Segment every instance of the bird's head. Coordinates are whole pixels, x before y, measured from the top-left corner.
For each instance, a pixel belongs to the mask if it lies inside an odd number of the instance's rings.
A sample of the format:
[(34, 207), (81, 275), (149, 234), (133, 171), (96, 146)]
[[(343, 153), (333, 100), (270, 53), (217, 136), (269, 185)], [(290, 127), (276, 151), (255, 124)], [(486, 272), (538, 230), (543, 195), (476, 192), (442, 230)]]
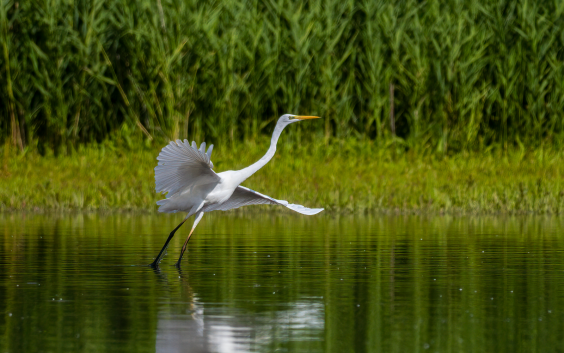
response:
[(289, 124), (303, 120), (314, 119), (321, 118), (317, 116), (302, 116), (291, 114), (284, 114), (279, 118), (278, 123), (279, 124), (289, 125)]

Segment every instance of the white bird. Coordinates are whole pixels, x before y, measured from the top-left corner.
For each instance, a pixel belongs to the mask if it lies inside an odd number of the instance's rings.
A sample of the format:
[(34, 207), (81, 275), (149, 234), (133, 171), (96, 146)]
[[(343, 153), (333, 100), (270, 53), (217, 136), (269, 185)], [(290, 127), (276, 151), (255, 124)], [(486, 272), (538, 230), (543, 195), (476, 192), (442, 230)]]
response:
[(172, 141), (162, 149), (157, 159), (159, 162), (155, 169), (156, 192), (167, 193), (167, 198), (157, 202), (160, 212), (168, 213), (187, 212), (186, 217), (170, 234), (163, 247), (151, 266), (157, 267), (164, 254), (169, 242), (180, 227), (190, 216), (195, 215), (194, 223), (182, 249), (176, 267), (180, 266), (181, 259), (192, 234), (204, 213), (219, 210), (225, 211), (253, 204), (262, 204), (281, 205), (305, 215), (313, 215), (323, 211), (323, 208), (308, 208), (264, 195), (240, 185), (248, 178), (269, 162), (275, 153), (277, 142), (283, 129), (290, 124), (303, 120), (319, 118), (315, 116), (298, 116), (291, 114), (285, 114), (280, 117), (273, 132), (269, 149), (260, 160), (246, 168), (236, 171), (214, 172), (210, 158), (213, 148), (213, 144), (205, 152), (206, 142), (202, 143), (199, 149), (194, 141), (191, 146), (187, 140), (180, 140)]

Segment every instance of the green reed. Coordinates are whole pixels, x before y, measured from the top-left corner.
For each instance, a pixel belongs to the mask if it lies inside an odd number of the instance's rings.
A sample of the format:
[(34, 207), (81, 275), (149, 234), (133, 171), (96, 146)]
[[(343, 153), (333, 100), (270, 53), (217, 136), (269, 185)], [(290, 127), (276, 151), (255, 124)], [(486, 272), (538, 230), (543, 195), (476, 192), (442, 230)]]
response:
[(318, 132), (328, 142), (333, 139), (362, 138), (385, 144), (390, 140), (390, 84), (394, 85), (394, 115), (397, 139), (407, 147), (428, 146), (443, 154), (446, 150), (481, 150), (492, 144), (507, 146), (561, 146), (564, 129), (564, 36), (564, 3), (556, 1), (463, 0), (341, 1), (273, 1), (119, 0), (43, 0), (21, 1), (7, 0), (0, 5), (0, 83), (0, 135), (18, 146), (63, 152), (75, 149), (77, 143), (99, 142), (119, 131), (161, 141), (174, 138), (219, 139), (232, 141), (251, 140), (270, 132), (269, 124), (283, 112), (323, 115), (323, 124), (300, 125), (299, 129)]

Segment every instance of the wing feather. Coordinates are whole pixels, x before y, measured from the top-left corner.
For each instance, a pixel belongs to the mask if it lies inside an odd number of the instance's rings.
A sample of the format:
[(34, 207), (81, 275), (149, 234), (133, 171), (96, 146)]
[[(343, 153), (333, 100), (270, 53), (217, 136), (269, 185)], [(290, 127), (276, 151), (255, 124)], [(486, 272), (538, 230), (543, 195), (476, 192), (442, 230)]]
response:
[[(177, 140), (171, 142), (162, 149), (157, 159), (159, 162), (155, 169), (156, 192), (169, 193), (169, 196), (183, 190), (199, 185), (207, 184), (219, 181), (219, 176), (212, 170), (213, 164), (210, 159), (211, 155), (211, 151), (205, 152), (198, 150), (197, 145), (193, 141), (192, 147), (187, 140)], [(202, 143), (202, 149), (205, 149), (205, 143)]]
[(315, 208), (313, 209), (305, 207), (301, 205), (291, 204), (284, 200), (278, 200), (250, 189), (242, 186), (238, 186), (230, 198), (225, 202), (221, 204), (216, 204), (208, 206), (204, 206), (203, 212), (208, 212), (218, 210), (226, 211), (244, 206), (262, 204), (281, 205), (299, 213), (307, 215), (313, 215), (325, 210), (322, 208)]

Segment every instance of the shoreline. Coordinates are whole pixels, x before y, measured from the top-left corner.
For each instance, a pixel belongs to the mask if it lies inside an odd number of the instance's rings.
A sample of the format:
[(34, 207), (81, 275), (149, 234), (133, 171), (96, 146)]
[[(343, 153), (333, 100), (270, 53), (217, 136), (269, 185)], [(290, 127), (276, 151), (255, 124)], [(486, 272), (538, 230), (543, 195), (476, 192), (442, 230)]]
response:
[[(322, 207), (331, 214), (435, 214), (485, 215), (498, 214), (516, 215), (543, 214), (561, 214), (564, 209), (564, 155), (558, 151), (534, 150), (527, 153), (521, 151), (460, 153), (442, 158), (429, 153), (408, 151), (399, 153), (376, 147), (369, 142), (359, 142), (345, 150), (339, 146), (307, 145), (283, 143), (272, 161), (243, 184), (248, 187), (275, 198), (310, 207)], [(0, 171), (0, 212), (116, 212), (157, 213), (155, 201), (165, 197), (154, 192), (154, 169), (159, 149), (149, 148), (127, 151), (116, 149), (110, 150), (90, 147), (69, 156), (41, 156), (33, 153), (5, 156)], [(262, 157), (267, 142), (249, 143), (233, 148), (216, 148), (212, 157), (217, 172), (239, 169)], [(260, 212), (282, 212), (262, 206)], [(234, 212), (256, 212), (249, 208)]]

